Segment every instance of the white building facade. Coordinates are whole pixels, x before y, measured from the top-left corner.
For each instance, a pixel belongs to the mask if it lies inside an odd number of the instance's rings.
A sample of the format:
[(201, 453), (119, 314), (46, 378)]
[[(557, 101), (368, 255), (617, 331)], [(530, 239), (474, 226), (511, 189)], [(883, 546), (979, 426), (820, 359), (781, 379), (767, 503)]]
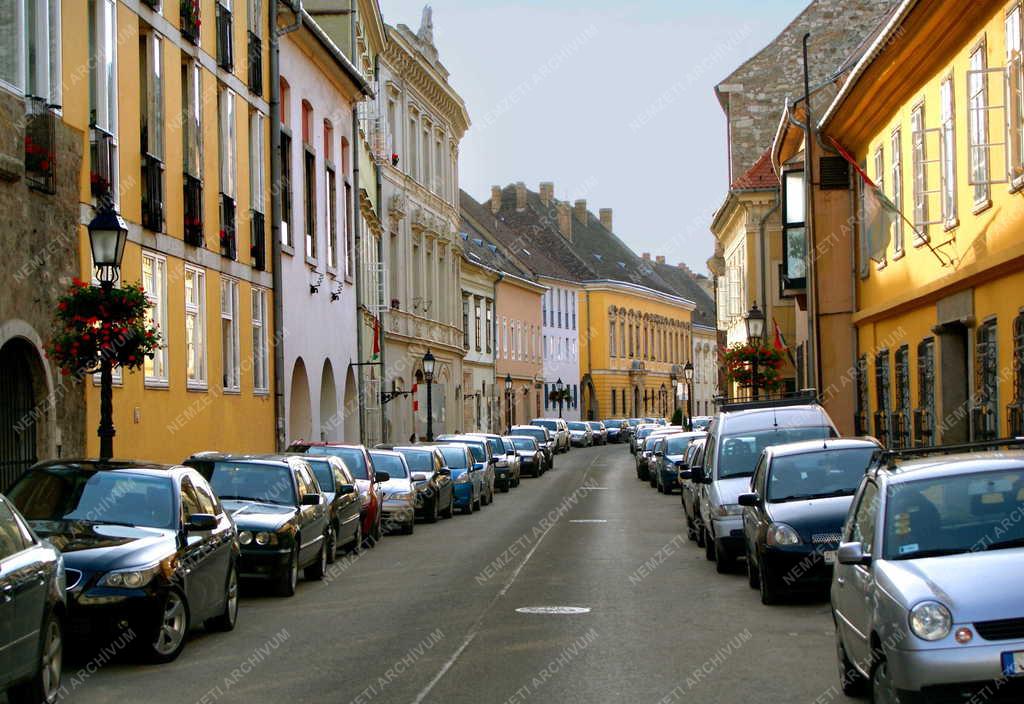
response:
[(542, 298), (542, 320), (544, 395), (544, 415), (553, 417), (559, 415), (559, 403), (550, 400), (550, 395), (560, 379), (568, 393), (568, 398), (561, 406), (562, 417), (569, 420), (580, 420), (580, 413), (579, 306), (579, 287), (572, 282), (541, 276), (538, 282), (550, 288)]
[[(282, 222), (283, 336), (284, 356), (285, 440), (359, 441), (360, 433), (354, 361), (357, 362), (356, 335), (355, 246), (353, 228), (353, 154), (351, 144), (353, 108), (370, 90), (363, 77), (307, 14), (300, 29), (285, 36), (280, 44), (282, 151)], [(261, 126), (252, 133), (265, 134), (267, 129)]]
[(692, 327), (692, 361), (694, 369), (693, 384), (693, 412), (695, 416), (710, 415), (714, 412), (713, 398), (718, 394), (718, 357), (717, 332), (715, 328), (694, 323)]

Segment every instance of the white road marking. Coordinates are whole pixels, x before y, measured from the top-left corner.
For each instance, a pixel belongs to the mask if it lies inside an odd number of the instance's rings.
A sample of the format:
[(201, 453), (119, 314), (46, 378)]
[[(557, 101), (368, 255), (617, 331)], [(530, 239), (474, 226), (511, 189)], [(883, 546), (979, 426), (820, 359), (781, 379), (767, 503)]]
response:
[(516, 613), (529, 614), (582, 614), (589, 613), (591, 609), (587, 607), (561, 606), (540, 606), (536, 607), (523, 607), (516, 609)]
[(600, 524), (607, 523), (607, 519), (574, 519), (569, 521), (570, 523), (589, 524)]

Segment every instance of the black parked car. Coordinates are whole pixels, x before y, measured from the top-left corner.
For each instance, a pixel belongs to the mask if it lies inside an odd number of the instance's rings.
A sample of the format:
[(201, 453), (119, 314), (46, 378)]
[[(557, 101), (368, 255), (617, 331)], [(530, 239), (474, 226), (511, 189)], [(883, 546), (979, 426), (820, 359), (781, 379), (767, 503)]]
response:
[(50, 544), (41, 540), (7, 500), (0, 494), (0, 666), (0, 693), (6, 689), (9, 704), (35, 704), (56, 702), (59, 693), (63, 652), (63, 622), (66, 615), (65, 576), (61, 554)]
[(453, 484), (450, 471), (446, 466), (443, 455), (437, 447), (396, 446), (391, 449), (403, 455), (409, 467), (416, 492), (416, 515), (428, 523), (436, 522), (439, 516), (451, 519), (454, 515), (455, 500)]
[(763, 451), (751, 481), (751, 492), (739, 495), (739, 504), (744, 506), (743, 523), (749, 584), (760, 591), (762, 604), (774, 604), (785, 594), (804, 589), (817, 589), (822, 591), (830, 585), (843, 526), (854, 495), (879, 445), (874, 439), (849, 438), (799, 442), (768, 447)]
[(648, 474), (654, 480), (657, 490), (661, 493), (669, 494), (679, 487), (678, 471), (686, 466), (686, 457), (689, 446), (693, 441), (706, 437), (705, 433), (699, 432), (684, 432), (682, 433), (662, 436), (664, 441), (656, 452), (654, 458), (648, 462)]
[(206, 477), (237, 525), (241, 554), (239, 571), (242, 578), (268, 580), (276, 593), (282, 596), (292, 596), (296, 590), (299, 570), (304, 569), (306, 579), (319, 580), (325, 574), (330, 530), (328, 504), (308, 463), (297, 455), (273, 456), (235, 456), (212, 453), (202, 453), (187, 459), (186, 464), (195, 467)]
[(7, 495), (36, 531), (63, 553), (67, 583), (69, 636), (122, 638), (128, 630), (115, 631), (126, 622), (134, 635), (133, 642), (151, 662), (166, 662), (175, 659), (184, 647), (186, 634), (192, 624), (203, 623), (212, 630), (233, 630), (237, 616), (239, 540), (233, 523), (202, 475), (188, 467), (112, 461), (75, 460), (41, 462), (20, 478)]
[(530, 476), (537, 477), (543, 473), (544, 461), (543, 453), (535, 438), (527, 435), (513, 435), (506, 438), (513, 444), (514, 450), (519, 457), (521, 474), (529, 472)]
[(308, 462), (327, 501), (329, 512), (329, 532), (327, 546), (327, 563), (336, 562), (338, 546), (344, 546), (351, 554), (361, 551), (362, 537), (360, 518), (361, 502), (354, 478), (340, 457), (303, 455), (303, 459)]

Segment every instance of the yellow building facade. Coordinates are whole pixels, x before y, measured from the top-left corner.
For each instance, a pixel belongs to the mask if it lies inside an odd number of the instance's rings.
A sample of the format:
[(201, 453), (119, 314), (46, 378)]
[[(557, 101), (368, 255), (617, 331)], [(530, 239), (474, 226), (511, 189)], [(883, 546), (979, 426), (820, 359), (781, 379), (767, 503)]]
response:
[(691, 359), (692, 341), (691, 316), (696, 304), (686, 299), (618, 281), (583, 282), (583, 291), (579, 299), (579, 343), (582, 398), (581, 417), (588, 420), (601, 420), (606, 418), (652, 416), (670, 418), (674, 411), (672, 376), (682, 381), (682, 366)]
[(820, 130), (844, 146), (905, 216), (891, 228), (884, 254), (872, 259), (861, 208), (856, 282), (857, 402), (859, 425), (891, 446), (943, 444), (1021, 434), (1024, 387), (1024, 246), (1019, 236), (1024, 221), (1024, 113), (1014, 107), (1024, 98), (1021, 65), (1024, 12), (1020, 2), (982, 1), (968, 3), (936, 0), (904, 3), (857, 67), (823, 119)]
[[(78, 251), (83, 279), (92, 276), (87, 226), (98, 206), (111, 200), (128, 224), (129, 236), (121, 271), (122, 282), (141, 282), (152, 302), (152, 318), (161, 331), (164, 346), (143, 370), (116, 374), (113, 400), (116, 456), (168, 462), (179, 461), (199, 450), (262, 452), (274, 450), (273, 352), (274, 328), (269, 232), (269, 150), (267, 56), (267, 3), (250, 0), (200, 0), (194, 3), (83, 0), (62, 3), (65, 121), (82, 131), (84, 157), (80, 183), (81, 221)], [(96, 383), (86, 382), (87, 454), (98, 453), (99, 390)]]

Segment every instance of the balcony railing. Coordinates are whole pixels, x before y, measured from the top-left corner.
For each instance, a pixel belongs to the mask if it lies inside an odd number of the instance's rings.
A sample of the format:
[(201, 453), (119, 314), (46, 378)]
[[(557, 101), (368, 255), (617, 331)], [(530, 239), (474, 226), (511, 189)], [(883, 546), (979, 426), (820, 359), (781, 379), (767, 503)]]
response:
[(90, 151), (90, 180), (92, 196), (100, 200), (109, 200), (112, 196), (113, 180), (116, 173), (116, 146), (112, 135), (97, 127), (93, 127)]
[(164, 166), (161, 160), (149, 154), (144, 154), (142, 161), (142, 227), (160, 233), (163, 229), (163, 182)]
[(52, 194), (56, 192), (56, 116), (46, 105), (44, 101), (29, 98), (25, 132), (25, 164), (26, 180), (32, 188)]
[(1024, 436), (1024, 404), (1018, 402), (1007, 406), (1007, 410), (1010, 436), (1016, 437), (1020, 436)]
[(187, 244), (201, 248), (204, 244), (202, 212), (202, 183), (200, 179), (189, 174), (184, 174), (184, 240)]
[(198, 44), (200, 40), (201, 12), (200, 0), (180, 0), (180, 30), (183, 37), (194, 44)]
[(237, 255), (236, 226), (236, 207), (234, 199), (224, 194), (221, 194), (220, 215), (221, 213), (221, 228), (219, 233), (220, 247), (221, 255), (230, 259), (236, 259)]
[(251, 92), (258, 95), (262, 95), (263, 89), (262, 50), (262, 43), (261, 38), (250, 30), (248, 33), (248, 86)]
[(256, 269), (261, 271), (266, 270), (266, 252), (265, 221), (264, 214), (254, 210), (251, 213), (251, 222), (250, 227), (251, 233), (251, 248), (252, 266)]
[(231, 11), (219, 2), (216, 2), (217, 58), (218, 65), (223, 69), (229, 71), (233, 70), (233, 28)]
[(921, 446), (927, 447), (935, 444), (935, 438), (933, 438), (932, 424), (932, 414), (927, 408), (915, 408), (913, 414), (913, 428), (915, 444), (920, 447)]
[(980, 405), (972, 408), (972, 417), (974, 429), (974, 440), (981, 441), (994, 440), (998, 438), (998, 431), (995, 414), (992, 407), (988, 405)]

